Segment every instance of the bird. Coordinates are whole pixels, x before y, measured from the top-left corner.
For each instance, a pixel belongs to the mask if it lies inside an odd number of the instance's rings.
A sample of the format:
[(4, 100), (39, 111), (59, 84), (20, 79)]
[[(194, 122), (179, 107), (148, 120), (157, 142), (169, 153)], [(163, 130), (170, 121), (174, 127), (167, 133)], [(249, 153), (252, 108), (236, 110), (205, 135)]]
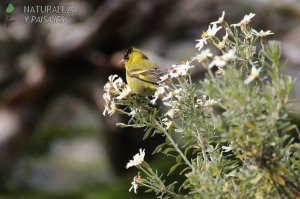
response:
[(132, 47), (131, 46), (124, 54), (123, 60), (120, 62), (125, 65), (126, 75), (126, 80), (128, 85), (133, 93), (143, 96), (149, 96), (154, 94), (157, 89), (160, 78), (163, 74), (157, 65), (150, 60), (149, 59), (143, 52), (136, 48)]

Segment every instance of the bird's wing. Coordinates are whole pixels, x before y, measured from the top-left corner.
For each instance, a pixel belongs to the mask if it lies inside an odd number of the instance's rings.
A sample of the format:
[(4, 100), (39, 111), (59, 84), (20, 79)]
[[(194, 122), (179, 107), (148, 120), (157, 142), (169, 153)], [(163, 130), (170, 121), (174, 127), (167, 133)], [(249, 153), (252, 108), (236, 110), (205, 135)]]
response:
[(161, 71), (157, 68), (152, 68), (154, 69), (132, 69), (127, 71), (127, 75), (131, 77), (136, 78), (142, 81), (147, 82), (151, 84), (158, 84), (159, 80), (160, 82), (160, 77), (163, 75)]

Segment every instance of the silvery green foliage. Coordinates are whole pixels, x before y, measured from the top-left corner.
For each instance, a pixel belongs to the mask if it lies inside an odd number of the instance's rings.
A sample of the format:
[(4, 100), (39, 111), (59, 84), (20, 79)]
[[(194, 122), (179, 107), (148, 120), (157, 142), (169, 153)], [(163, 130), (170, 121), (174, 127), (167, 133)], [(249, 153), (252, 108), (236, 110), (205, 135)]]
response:
[[(127, 168), (134, 166), (140, 171), (134, 178), (130, 190), (137, 192), (138, 186), (144, 186), (149, 191), (154, 191), (158, 198), (294, 198), (300, 197), (300, 152), (299, 135), (297, 128), (289, 121), (288, 110), (289, 96), (293, 88), (294, 79), (284, 74), (287, 63), (282, 63), (279, 42), (273, 41), (267, 42), (266, 37), (274, 33), (270, 31), (256, 31), (250, 27), (250, 23), (255, 14), (251, 13), (243, 18), (239, 23), (230, 25), (225, 20), (225, 11), (217, 21), (211, 23), (207, 31), (197, 41), (196, 47), (200, 52), (186, 62), (172, 66), (166, 75), (162, 76), (157, 90), (151, 99), (132, 94), (129, 87), (118, 76), (111, 76), (105, 87), (104, 97), (106, 104), (104, 114), (112, 114), (116, 113), (129, 115), (130, 119), (127, 124), (117, 124), (121, 127), (145, 128), (145, 138), (158, 134), (165, 136), (167, 141), (157, 146), (154, 152), (174, 157), (175, 163), (170, 169), (169, 174), (161, 175), (150, 167), (143, 159), (146, 154), (143, 149), (127, 164)], [(207, 70), (207, 74), (203, 81), (192, 80), (191, 71), (197, 67), (202, 67)], [(165, 180), (171, 173), (185, 176), (185, 181), (166, 184)]]

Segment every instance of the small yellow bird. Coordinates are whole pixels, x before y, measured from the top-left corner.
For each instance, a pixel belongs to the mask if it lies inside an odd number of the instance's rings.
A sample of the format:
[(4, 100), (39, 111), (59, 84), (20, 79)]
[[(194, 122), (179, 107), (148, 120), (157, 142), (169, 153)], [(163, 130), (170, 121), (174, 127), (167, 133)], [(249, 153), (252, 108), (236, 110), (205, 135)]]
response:
[(138, 94), (144, 96), (148, 96), (153, 95), (156, 90), (157, 90), (158, 82), (160, 81), (160, 77), (163, 75), (158, 66), (149, 60), (147, 56), (139, 50), (135, 48), (130, 48), (125, 52), (124, 57), (121, 63), (125, 64), (126, 74), (126, 80), (133, 93)]

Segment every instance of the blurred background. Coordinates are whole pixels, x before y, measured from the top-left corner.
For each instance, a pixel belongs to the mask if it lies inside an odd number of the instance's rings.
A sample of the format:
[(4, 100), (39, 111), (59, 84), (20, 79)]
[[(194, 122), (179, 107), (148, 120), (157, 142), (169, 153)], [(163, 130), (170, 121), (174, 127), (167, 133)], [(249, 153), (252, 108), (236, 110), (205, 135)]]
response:
[[(272, 30), (275, 34), (269, 38), (282, 41), (283, 56), (289, 60), (288, 74), (300, 78), (300, 0), (239, 0), (138, 0), (67, 0), (53, 1), (48, 0), (12, 1), (1, 0), (0, 5), (0, 198), (79, 198), (98, 199), (155, 198), (153, 194), (143, 194), (144, 189), (138, 189), (138, 194), (128, 192), (133, 176), (137, 174), (135, 169), (125, 170), (126, 164), (140, 148), (146, 148), (146, 157), (149, 158), (152, 150), (163, 138), (155, 137), (142, 141), (143, 129), (123, 129), (115, 127), (115, 123), (128, 120), (115, 114), (109, 118), (102, 115), (104, 107), (102, 96), (104, 85), (109, 75), (116, 74), (124, 77), (123, 67), (119, 64), (126, 49), (132, 46), (142, 49), (153, 61), (163, 68), (187, 59), (194, 55), (197, 51), (194, 47), (202, 32), (206, 30), (210, 22), (217, 20), (223, 10), (227, 11), (224, 19), (230, 23), (237, 23), (247, 14), (251, 12), (257, 13), (251, 25), (258, 30)], [(158, 156), (148, 161), (163, 174), (174, 160), (167, 161)], [(71, 9), (66, 13), (41, 13), (46, 5), (52, 5), (51, 10), (63, 5)], [(295, 86), (292, 99), (300, 99), (300, 81)], [(299, 102), (293, 105), (293, 112), (300, 110)], [(55, 17), (56, 21), (46, 22), (44, 17)], [(7, 9), (10, 3), (14, 6)]]

